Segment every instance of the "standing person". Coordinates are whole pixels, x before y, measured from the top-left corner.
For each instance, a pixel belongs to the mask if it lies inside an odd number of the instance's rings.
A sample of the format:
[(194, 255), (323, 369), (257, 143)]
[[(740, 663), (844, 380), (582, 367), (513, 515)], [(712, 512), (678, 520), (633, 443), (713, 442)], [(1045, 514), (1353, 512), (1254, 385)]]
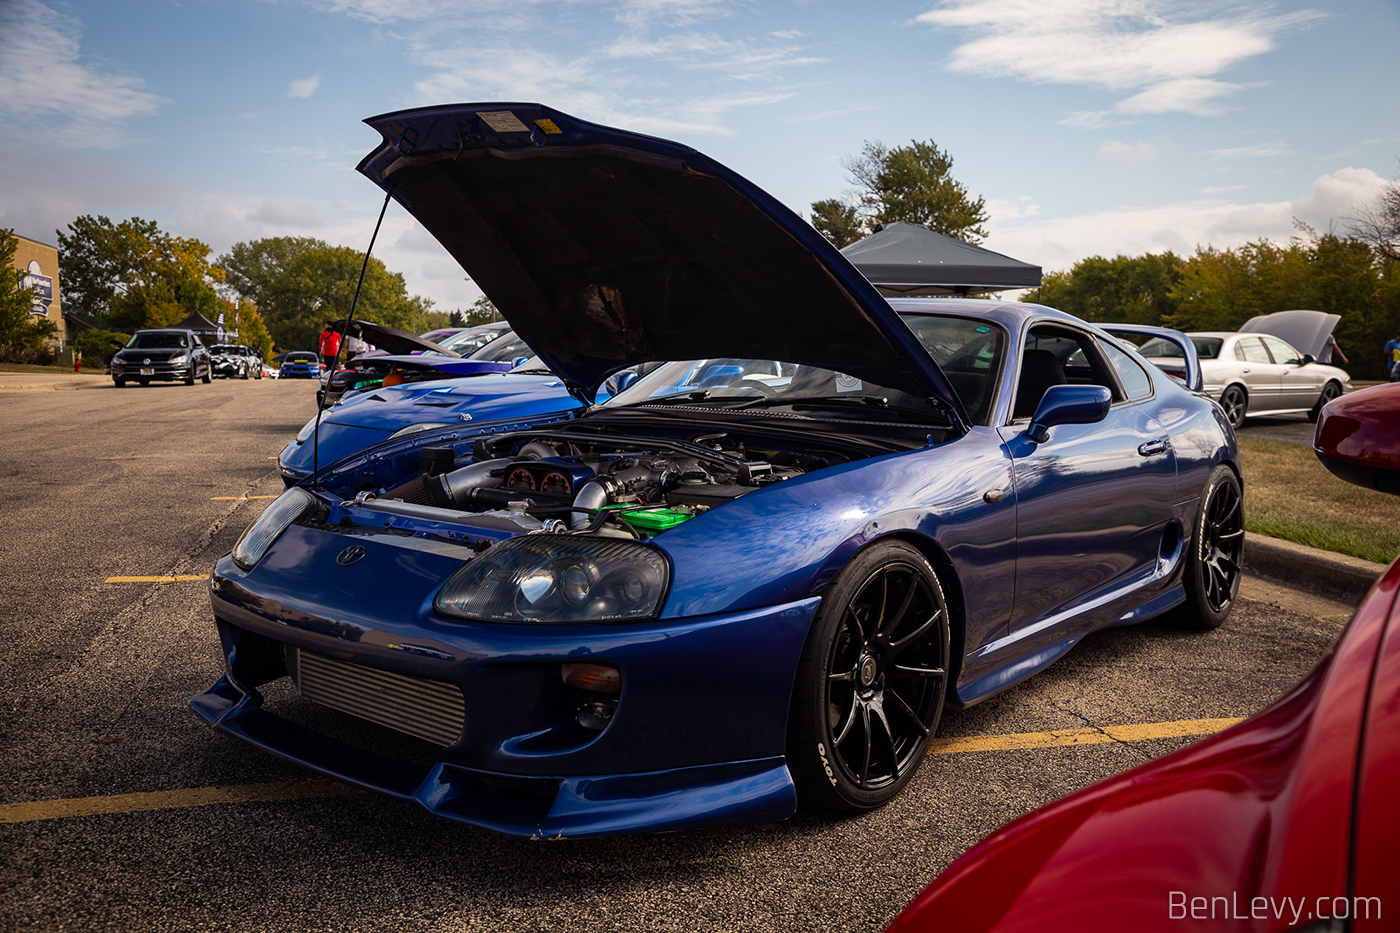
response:
[(1384, 349), (1386, 364), (1386, 370), (1389, 375), (1390, 381), (1400, 381), (1400, 376), (1397, 376), (1396, 364), (1400, 362), (1400, 333), (1396, 333), (1396, 337), (1387, 342)]
[(1336, 341), (1334, 335), (1329, 333), (1318, 358), (1317, 362), (1322, 364), (1333, 365), (1332, 357), (1334, 353), (1340, 360), (1342, 365), (1349, 365), (1349, 360)]
[(339, 333), (328, 327), (321, 332), (318, 349), (323, 361), (324, 368), (330, 370), (334, 365), (339, 352), (341, 340)]

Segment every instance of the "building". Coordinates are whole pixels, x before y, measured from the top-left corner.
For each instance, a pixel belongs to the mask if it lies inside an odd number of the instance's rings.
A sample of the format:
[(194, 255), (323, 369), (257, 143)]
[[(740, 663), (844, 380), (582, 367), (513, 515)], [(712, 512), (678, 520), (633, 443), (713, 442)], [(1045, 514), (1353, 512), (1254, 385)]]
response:
[(59, 278), (59, 260), (57, 247), (16, 234), (17, 246), (13, 261), (15, 268), (26, 274), (21, 287), (35, 287), (35, 301), (30, 313), (48, 318), (57, 326), (57, 333), (54, 342), (71, 340), (73, 336), (73, 325), (62, 314)]

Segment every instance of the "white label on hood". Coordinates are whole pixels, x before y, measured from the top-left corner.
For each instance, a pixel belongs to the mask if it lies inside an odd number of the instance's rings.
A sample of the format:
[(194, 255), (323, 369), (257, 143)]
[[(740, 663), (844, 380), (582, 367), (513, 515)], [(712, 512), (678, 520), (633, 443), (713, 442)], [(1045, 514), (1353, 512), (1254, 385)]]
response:
[(853, 392), (862, 390), (863, 386), (861, 380), (855, 377), (840, 373), (836, 373), (835, 386), (838, 392)]
[(528, 128), (511, 111), (500, 111), (496, 112), (477, 112), (477, 116), (483, 120), (492, 130), (498, 133), (517, 132), (526, 132)]

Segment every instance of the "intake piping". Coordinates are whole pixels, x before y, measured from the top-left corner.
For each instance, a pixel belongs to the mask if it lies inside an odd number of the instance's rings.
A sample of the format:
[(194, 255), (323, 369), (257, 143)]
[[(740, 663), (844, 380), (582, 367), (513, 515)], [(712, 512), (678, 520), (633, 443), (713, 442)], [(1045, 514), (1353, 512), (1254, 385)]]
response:
[[(584, 509), (595, 511), (609, 504), (610, 494), (602, 481), (591, 480), (582, 486), (576, 495), (573, 504), (575, 510)], [(591, 523), (593, 516), (589, 512), (575, 511), (570, 514), (569, 522), (570, 527), (576, 530), (585, 528)]]
[(501, 458), (471, 464), (467, 466), (438, 476), (426, 477), (424, 481), (429, 497), (435, 505), (443, 507), (464, 507), (468, 505), (473, 490), (499, 482), (498, 477), (492, 477), (490, 473), (503, 470), (513, 462), (510, 458)]

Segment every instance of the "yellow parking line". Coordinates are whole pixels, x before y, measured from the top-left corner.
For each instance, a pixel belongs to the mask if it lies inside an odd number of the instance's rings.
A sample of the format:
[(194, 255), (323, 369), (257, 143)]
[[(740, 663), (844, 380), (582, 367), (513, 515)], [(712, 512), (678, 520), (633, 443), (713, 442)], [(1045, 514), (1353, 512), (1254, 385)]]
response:
[[(0, 804), (0, 824), (28, 822), (69, 817), (194, 807), (226, 803), (267, 802), (359, 794), (360, 789), (329, 780), (312, 779), (300, 781), (180, 789), (165, 791)], [(1001, 750), (1029, 749), (1135, 741), (1212, 734), (1243, 720), (1230, 718), (1122, 725), (1028, 733), (934, 739), (929, 754)], [(121, 578), (126, 579), (158, 580), (166, 578)]]
[(115, 576), (106, 578), (104, 583), (170, 583), (209, 580), (209, 573), (202, 574), (171, 575), (159, 576)]
[(935, 739), (930, 748), (930, 754), (945, 754), (983, 751), (1029, 749), (1137, 741), (1173, 737), (1214, 734), (1243, 720), (1236, 718), (1227, 718), (1109, 726), (1098, 728), (1079, 728), (1038, 732), (983, 736), (951, 737)]
[(0, 824), (26, 822), (69, 817), (194, 807), (225, 803), (261, 802), (345, 795), (363, 793), (358, 788), (328, 780), (304, 780), (299, 781), (181, 789), (166, 791), (27, 802), (0, 805)]
[(233, 501), (269, 499), (275, 499), (278, 495), (246, 495), (242, 496), (221, 496), (211, 497), (211, 501)]

